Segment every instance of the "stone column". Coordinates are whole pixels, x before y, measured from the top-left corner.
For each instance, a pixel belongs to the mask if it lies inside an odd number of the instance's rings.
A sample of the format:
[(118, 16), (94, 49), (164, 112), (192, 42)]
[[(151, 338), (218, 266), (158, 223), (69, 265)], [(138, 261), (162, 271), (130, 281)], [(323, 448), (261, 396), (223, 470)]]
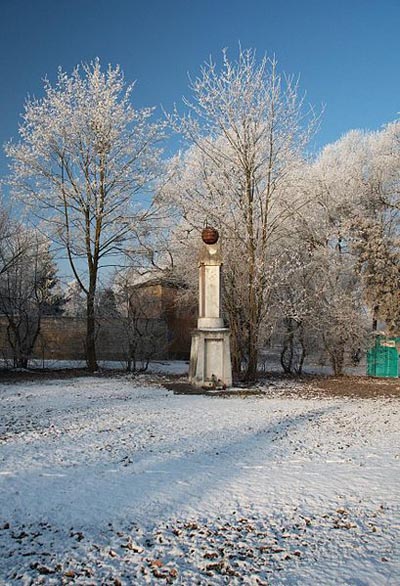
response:
[(218, 388), (225, 388), (232, 385), (232, 375), (230, 351), (230, 336), (229, 329), (225, 328), (221, 314), (221, 275), (222, 259), (220, 245), (218, 241), (218, 231), (206, 227), (202, 234), (203, 242), (199, 259), (199, 313), (197, 327), (192, 334), (191, 356), (190, 360), (189, 379), (191, 383), (199, 387)]

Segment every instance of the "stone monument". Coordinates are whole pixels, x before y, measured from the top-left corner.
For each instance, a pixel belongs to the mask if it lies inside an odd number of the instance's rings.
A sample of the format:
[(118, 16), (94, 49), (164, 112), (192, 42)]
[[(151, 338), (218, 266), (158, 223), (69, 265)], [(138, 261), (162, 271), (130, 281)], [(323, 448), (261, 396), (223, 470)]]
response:
[(197, 325), (197, 329), (193, 331), (192, 336), (189, 375), (189, 380), (194, 386), (214, 388), (225, 388), (232, 385), (232, 374), (230, 350), (230, 336), (229, 329), (225, 327), (221, 314), (221, 273), (222, 259), (218, 233), (216, 229), (207, 227), (202, 230), (202, 245), (199, 258), (199, 315)]

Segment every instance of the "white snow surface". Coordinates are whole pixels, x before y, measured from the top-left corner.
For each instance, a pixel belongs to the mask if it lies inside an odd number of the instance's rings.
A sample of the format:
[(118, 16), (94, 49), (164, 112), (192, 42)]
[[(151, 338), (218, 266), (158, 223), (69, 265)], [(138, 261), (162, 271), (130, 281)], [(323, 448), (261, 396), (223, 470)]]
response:
[(292, 382), (288, 392), (266, 388), (260, 395), (176, 395), (162, 386), (162, 378), (113, 376), (0, 384), (0, 584), (109, 584), (114, 586), (136, 584), (231, 585), (334, 585), (371, 586), (400, 584), (400, 401), (396, 399), (300, 398)]

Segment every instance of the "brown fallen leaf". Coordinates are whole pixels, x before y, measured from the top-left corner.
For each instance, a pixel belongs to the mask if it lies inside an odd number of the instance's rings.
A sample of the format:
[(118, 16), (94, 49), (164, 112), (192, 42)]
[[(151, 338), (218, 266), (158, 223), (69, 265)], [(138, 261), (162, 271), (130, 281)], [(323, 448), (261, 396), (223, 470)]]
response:
[(39, 573), (43, 575), (53, 574), (54, 572), (55, 571), (51, 568), (46, 567), (48, 566), (37, 566), (36, 569), (38, 572)]
[(152, 571), (152, 573), (155, 578), (162, 579), (166, 579), (169, 577), (168, 573), (164, 572), (161, 572), (155, 568)]

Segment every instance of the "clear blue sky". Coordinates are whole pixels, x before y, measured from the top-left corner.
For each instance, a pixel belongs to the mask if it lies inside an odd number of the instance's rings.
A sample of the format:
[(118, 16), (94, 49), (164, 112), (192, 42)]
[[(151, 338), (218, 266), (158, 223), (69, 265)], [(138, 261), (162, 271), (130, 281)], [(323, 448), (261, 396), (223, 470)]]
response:
[[(400, 0), (142, 0), (0, 0), (0, 109), (1, 115), (0, 144), (17, 134), (18, 121), (27, 94), (41, 96), (42, 78), (46, 75), (54, 79), (59, 64), (69, 72), (77, 63), (99, 57), (103, 63), (120, 63), (129, 81), (138, 80), (133, 97), (137, 105), (162, 105), (168, 109), (187, 92), (187, 72), (197, 73), (202, 62), (211, 54), (218, 59), (222, 48), (227, 47), (235, 54), (239, 40), (243, 47), (254, 47), (260, 56), (265, 52), (276, 55), (281, 71), (301, 75), (301, 88), (307, 92), (308, 100), (315, 105), (326, 104), (326, 110), (317, 140), (317, 147), (333, 141), (352, 128), (376, 129), (397, 117), (400, 107)], [(6, 172), (5, 157), (0, 153), (0, 176)]]

